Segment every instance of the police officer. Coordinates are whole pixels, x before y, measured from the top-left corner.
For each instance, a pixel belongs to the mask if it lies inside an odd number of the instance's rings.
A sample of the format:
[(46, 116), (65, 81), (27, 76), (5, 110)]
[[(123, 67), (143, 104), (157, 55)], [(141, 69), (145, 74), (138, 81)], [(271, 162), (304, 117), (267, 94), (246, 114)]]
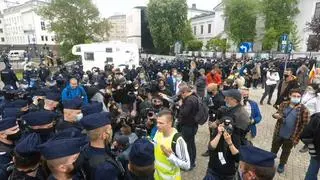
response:
[(135, 141), (132, 146), (129, 155), (129, 159), (128, 170), (127, 174), (126, 179), (131, 180), (152, 180), (154, 175), (154, 169), (155, 171), (154, 163), (155, 159), (154, 154), (154, 146), (152, 143), (145, 139), (140, 139), (136, 141)]
[(48, 179), (49, 180), (71, 179), (74, 180), (81, 180), (85, 179), (77, 165), (77, 160), (80, 154), (80, 150), (84, 144), (83, 138), (79, 138), (61, 137), (57, 136), (51, 140), (39, 146), (42, 155), (46, 161), (47, 165), (51, 172), (51, 174)]
[(56, 129), (58, 132), (66, 130), (71, 131), (77, 131), (78, 133), (82, 131), (82, 128), (79, 123), (78, 123), (83, 116), (82, 111), (81, 113), (82, 99), (78, 98), (70, 100), (66, 100), (62, 102), (63, 106), (63, 118), (59, 119), (56, 126)]
[(14, 87), (14, 89), (17, 89), (17, 84), (16, 84), (18, 80), (18, 77), (17, 79), (16, 75), (9, 65), (6, 65), (5, 69), (3, 69), (0, 73), (1, 79), (5, 85), (10, 85)]
[(42, 63), (41, 65), (40, 63), (40, 67), (38, 73), (39, 73), (39, 77), (42, 82), (46, 82), (46, 80), (49, 76), (50, 74), (50, 70), (45, 66), (46, 65)]
[(9, 175), (9, 173), (7, 170), (7, 168), (12, 160), (12, 154), (14, 147), (15, 140), (16, 141), (20, 139), (21, 132), (15, 117), (10, 117), (4, 119), (0, 121), (0, 179), (7, 179)]
[(31, 133), (20, 141), (16, 146), (14, 150), (14, 156), (13, 160), (14, 164), (14, 168), (12, 173), (9, 178), (9, 180), (21, 179), (28, 180), (44, 180), (48, 177), (47, 176), (40, 162), (41, 158), (41, 155), (39, 151), (37, 146), (41, 144), (41, 140), (40, 136), (36, 133)]
[(54, 126), (54, 120), (56, 119), (57, 115), (56, 113), (49, 111), (42, 110), (42, 111), (29, 112), (29, 113), (21, 117), (25, 121), (27, 128), (26, 134), (33, 132), (39, 134), (42, 143), (46, 142), (46, 141), (52, 137), (53, 137), (55, 131)]
[(85, 147), (81, 153), (80, 158), (83, 163), (83, 168), (87, 175), (89, 179), (93, 180), (104, 179), (108, 176), (108, 179), (113, 180), (117, 179), (123, 175), (124, 175), (124, 170), (120, 163), (115, 160), (107, 151), (107, 147), (108, 147), (112, 140), (112, 133), (113, 135), (111, 124), (110, 117), (109, 113), (103, 112), (91, 114), (83, 118), (80, 122), (86, 131), (90, 141), (89, 145)]

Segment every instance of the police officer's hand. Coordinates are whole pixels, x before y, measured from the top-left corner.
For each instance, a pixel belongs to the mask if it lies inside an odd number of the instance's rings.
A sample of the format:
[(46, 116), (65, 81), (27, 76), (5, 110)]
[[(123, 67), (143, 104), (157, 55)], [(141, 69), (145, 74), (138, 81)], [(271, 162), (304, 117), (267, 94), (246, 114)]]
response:
[(164, 154), (168, 157), (173, 153), (171, 149), (170, 148), (166, 148), (164, 145), (160, 145), (160, 147)]

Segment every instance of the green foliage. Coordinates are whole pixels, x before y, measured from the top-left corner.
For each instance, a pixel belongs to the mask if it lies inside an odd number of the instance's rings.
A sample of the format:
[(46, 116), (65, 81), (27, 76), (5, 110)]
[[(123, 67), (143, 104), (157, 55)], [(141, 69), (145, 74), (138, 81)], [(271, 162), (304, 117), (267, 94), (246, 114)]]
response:
[(279, 36), (277, 35), (279, 35), (277, 31), (272, 27), (268, 29), (267, 29), (264, 37), (262, 42), (263, 50), (270, 50), (275, 47), (276, 47), (277, 43), (277, 41), (275, 41)]
[(320, 17), (314, 17), (310, 23), (309, 21), (306, 25), (306, 29), (314, 34), (309, 36), (307, 45), (308, 47), (308, 51), (319, 51), (320, 47)]
[(213, 38), (208, 41), (206, 46), (207, 50), (211, 50), (217, 52), (221, 52), (225, 53), (230, 47), (231, 46), (227, 43), (227, 39), (223, 39), (216, 37), (217, 38)]
[(259, 7), (258, 1), (256, 0), (223, 0), (224, 4), (225, 4), (224, 13), (227, 19), (227, 30), (230, 37), (236, 44), (240, 44), (242, 42), (253, 42), (256, 35), (256, 18), (258, 13)]
[(189, 51), (197, 51), (201, 50), (203, 46), (203, 42), (198, 40), (191, 40), (187, 42), (186, 45)]
[(298, 0), (262, 0), (262, 11), (265, 17), (265, 27), (267, 32), (270, 32), (264, 37), (263, 44), (267, 46), (263, 46), (264, 51), (265, 50), (269, 50), (274, 46), (269, 46), (275, 44), (280, 41), (279, 40), (281, 35), (284, 34), (288, 34), (292, 33), (292, 35), (294, 39), (295, 43), (299, 42), (299, 38), (296, 32), (298, 31), (294, 30), (295, 27), (294, 18), (299, 12), (299, 10), (297, 6), (298, 2)]
[(188, 12), (188, 8), (186, 0), (150, 0), (148, 4), (148, 14), (149, 26), (153, 40), (153, 42), (158, 52), (159, 53), (168, 54), (170, 47), (172, 47), (176, 41), (181, 40), (185, 43), (192, 39), (193, 39), (192, 31), (190, 23), (187, 16)]
[(57, 40), (60, 45), (61, 55), (67, 60), (73, 59), (74, 57), (71, 52), (71, 49), (73, 45), (84, 43), (97, 41), (106, 39), (110, 26), (106, 19), (99, 19), (99, 12), (96, 6), (92, 2), (91, 0), (52, 0), (52, 2), (47, 5), (42, 7), (38, 10), (38, 14), (50, 22), (51, 31), (55, 32)]
[(301, 39), (298, 34), (297, 25), (294, 24), (291, 30), (289, 37), (290, 40), (293, 45), (293, 49), (296, 51), (299, 51), (299, 44), (301, 41)]

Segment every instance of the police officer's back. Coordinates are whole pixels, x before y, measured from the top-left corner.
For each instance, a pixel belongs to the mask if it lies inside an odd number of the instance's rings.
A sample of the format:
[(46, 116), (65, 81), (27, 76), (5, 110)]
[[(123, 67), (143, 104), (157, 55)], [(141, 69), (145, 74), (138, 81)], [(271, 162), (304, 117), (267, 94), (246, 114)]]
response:
[(109, 145), (112, 139), (112, 129), (111, 124), (110, 117), (108, 113), (103, 112), (101, 113), (97, 113), (91, 114), (82, 118), (80, 122), (83, 127), (87, 130), (88, 138), (89, 136), (90, 141), (89, 145), (83, 149), (81, 153), (80, 158), (83, 163), (83, 168), (87, 175), (88, 179), (94, 180), (105, 179), (107, 177), (111, 180), (115, 180), (121, 178), (124, 170), (120, 163), (115, 160), (109, 153), (106, 147)]
[(0, 73), (1, 77), (1, 79), (5, 85), (12, 85), (16, 90), (17, 88), (16, 82), (18, 81), (18, 80), (15, 73), (14, 72), (11, 68), (11, 65), (7, 65)]

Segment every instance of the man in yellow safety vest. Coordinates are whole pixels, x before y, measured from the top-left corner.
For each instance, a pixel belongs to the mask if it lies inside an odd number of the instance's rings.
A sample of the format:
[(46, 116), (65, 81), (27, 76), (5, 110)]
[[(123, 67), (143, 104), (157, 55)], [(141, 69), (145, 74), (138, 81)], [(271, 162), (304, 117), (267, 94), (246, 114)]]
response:
[(180, 168), (186, 170), (190, 170), (190, 158), (188, 153), (187, 146), (182, 136), (178, 133), (176, 129), (172, 127), (173, 121), (173, 116), (171, 111), (167, 110), (163, 110), (158, 114), (157, 121), (157, 126), (158, 130), (154, 138), (155, 149), (154, 154), (155, 152), (155, 175), (154, 173), (155, 180), (181, 180)]

